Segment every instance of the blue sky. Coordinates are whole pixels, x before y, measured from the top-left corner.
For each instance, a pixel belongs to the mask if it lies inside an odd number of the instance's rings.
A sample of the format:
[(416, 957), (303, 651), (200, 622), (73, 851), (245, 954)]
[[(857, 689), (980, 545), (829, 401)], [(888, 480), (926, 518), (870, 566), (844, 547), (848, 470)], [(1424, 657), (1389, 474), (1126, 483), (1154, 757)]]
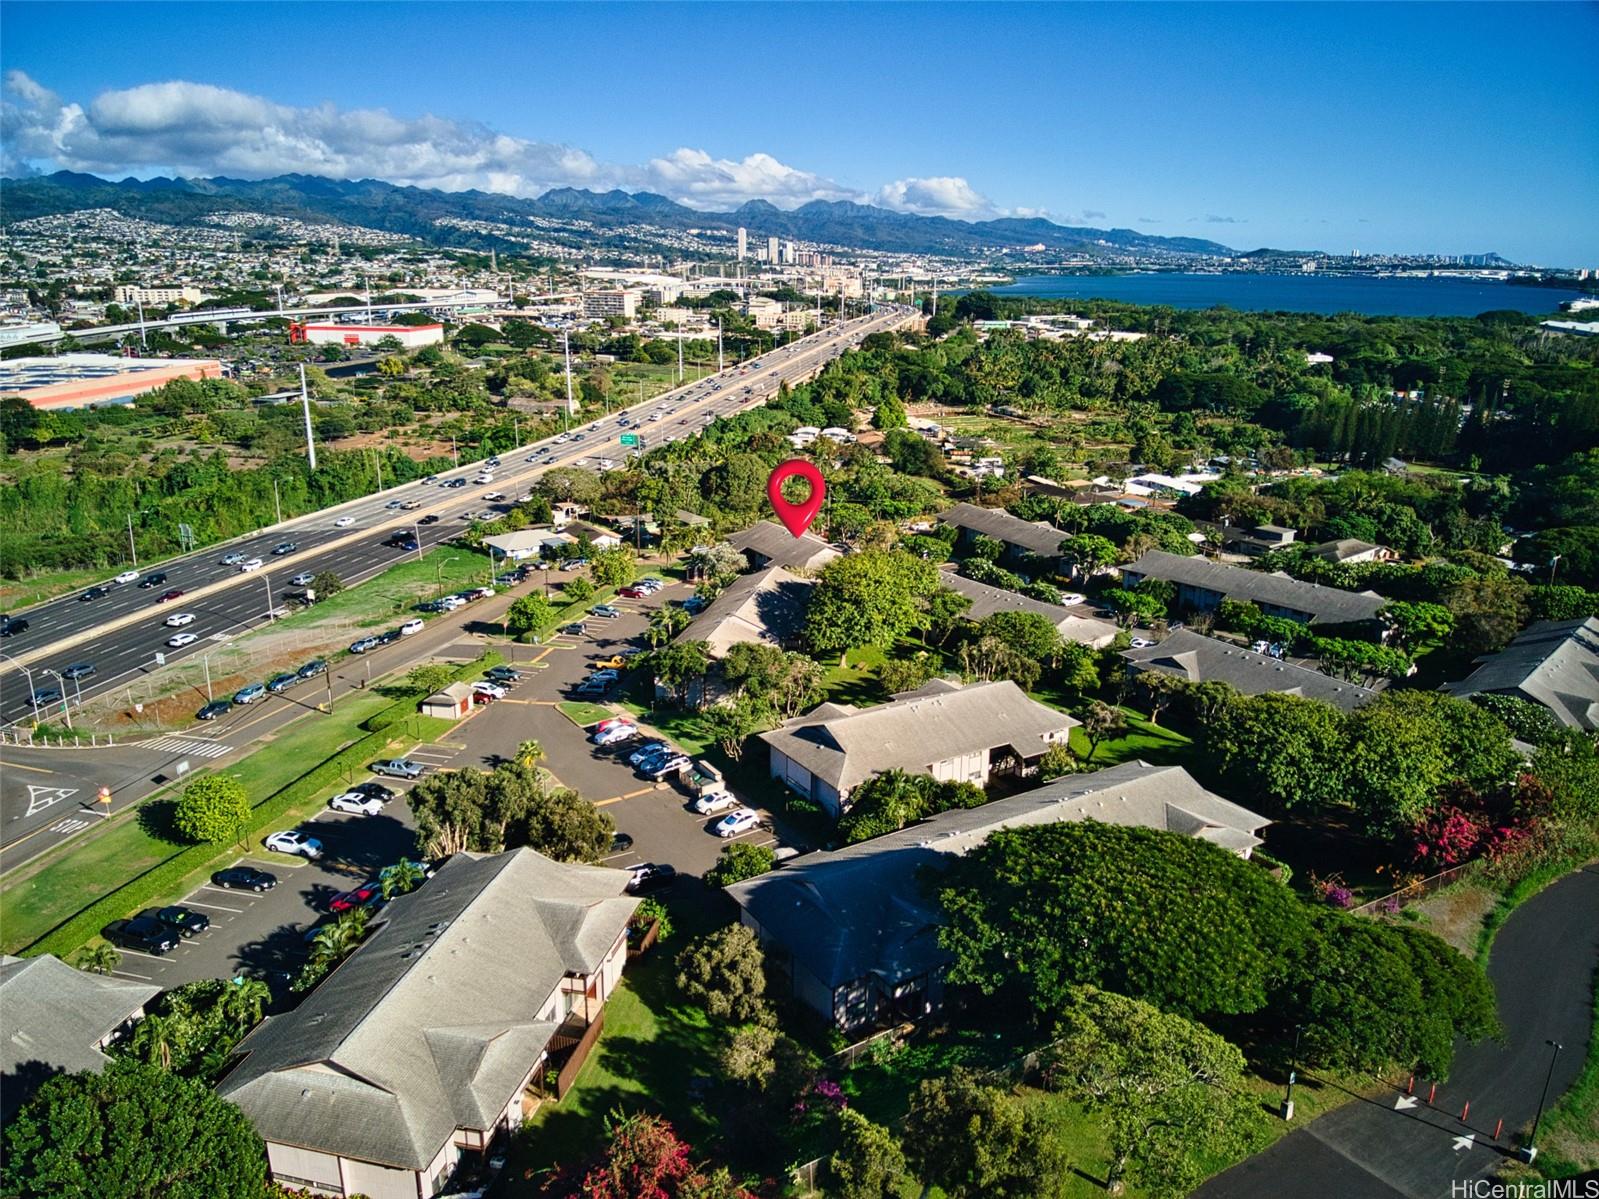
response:
[(1214, 238), (1231, 246), (1498, 253), (1526, 261), (1599, 267), (1599, 79), (1591, 69), (1599, 12), (1593, 4), (1103, 5), (612, 5), (328, 4), (2, 4), (6, 169), (69, 167), (107, 175), (312, 173), (535, 194), (556, 185), (650, 189), (701, 207), (727, 207), (758, 195), (787, 206), (813, 198), (844, 198), (968, 218), (1043, 212), (1056, 221)]

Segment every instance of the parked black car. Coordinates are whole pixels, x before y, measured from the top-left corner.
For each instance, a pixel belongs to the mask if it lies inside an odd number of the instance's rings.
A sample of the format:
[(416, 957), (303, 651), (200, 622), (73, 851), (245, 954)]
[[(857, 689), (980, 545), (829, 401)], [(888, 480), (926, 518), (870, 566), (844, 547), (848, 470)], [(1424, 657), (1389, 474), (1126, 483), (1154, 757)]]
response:
[(178, 933), (153, 917), (141, 915), (127, 920), (114, 922), (102, 931), (102, 935), (114, 945), (158, 956), (162, 955), (177, 946), (180, 938)]
[(395, 798), (396, 793), (382, 784), (370, 780), (356, 785), (349, 790), (370, 798), (374, 798), (386, 804)]
[(154, 909), (141, 913), (141, 917), (151, 917), (176, 931), (185, 939), (207, 930), (211, 924), (208, 916), (177, 904), (158, 909)]
[(201, 721), (211, 721), (227, 714), (233, 706), (231, 700), (224, 699), (207, 703), (196, 714), (196, 718)]
[(609, 853), (614, 855), (622, 853), (632, 848), (634, 840), (631, 835), (621, 832), (615, 832), (613, 836)]
[(674, 867), (669, 864), (647, 863), (634, 869), (632, 878), (624, 889), (629, 895), (642, 895), (668, 888), (675, 883), (677, 873)]
[(269, 890), (276, 886), (278, 881), (276, 877), (270, 873), (245, 866), (235, 866), (214, 873), (211, 878), (212, 884), (225, 889), (243, 889), (261, 892)]

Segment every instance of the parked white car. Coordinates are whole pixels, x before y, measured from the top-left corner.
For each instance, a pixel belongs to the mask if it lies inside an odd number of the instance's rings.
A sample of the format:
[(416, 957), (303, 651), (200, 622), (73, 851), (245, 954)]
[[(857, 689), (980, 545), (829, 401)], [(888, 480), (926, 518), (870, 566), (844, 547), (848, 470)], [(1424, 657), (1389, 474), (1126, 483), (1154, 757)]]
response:
[(694, 800), (692, 806), (693, 811), (702, 815), (709, 815), (725, 811), (738, 806), (738, 800), (730, 793), (724, 791), (705, 794)]
[(182, 613), (176, 613), (168, 617), (163, 623), (169, 627), (181, 627), (190, 624), (196, 619), (195, 614), (184, 612)]
[(451, 612), (465, 605), (466, 601), (460, 597), (455, 595), (445, 597), (439, 601), (441, 608), (447, 612)]
[(736, 836), (755, 828), (759, 823), (758, 813), (746, 808), (741, 808), (723, 817), (715, 826), (715, 831), (720, 838), (725, 839)]
[(623, 723), (602, 730), (593, 735), (590, 739), (596, 745), (608, 745), (626, 740), (638, 735), (638, 729), (634, 725)]
[(258, 558), (251, 558), (239, 564), (238, 571), (242, 573), (254, 572), (261, 569), (264, 564), (262, 559)]
[(384, 805), (380, 799), (357, 792), (345, 792), (331, 798), (328, 805), (332, 810), (359, 815), (375, 815), (380, 813)]
[(479, 680), (473, 684), (473, 693), (486, 694), (495, 699), (500, 699), (506, 696), (507, 690), (502, 686), (486, 681)]
[(1061, 605), (1074, 605), (1086, 602), (1086, 596), (1080, 593), (1067, 592), (1061, 594), (1060, 601)]
[(409, 636), (414, 635), (422, 631), (425, 626), (423, 620), (419, 618), (413, 618), (403, 623), (399, 628), (400, 636)]
[(311, 860), (318, 860), (322, 855), (322, 847), (320, 841), (294, 830), (286, 830), (272, 834), (265, 839), (264, 844), (267, 849), (285, 854), (305, 857)]
[(1130, 642), (1130, 648), (1137, 649), (1152, 647), (1157, 643), (1151, 639), (1140, 637), (1133, 637)]

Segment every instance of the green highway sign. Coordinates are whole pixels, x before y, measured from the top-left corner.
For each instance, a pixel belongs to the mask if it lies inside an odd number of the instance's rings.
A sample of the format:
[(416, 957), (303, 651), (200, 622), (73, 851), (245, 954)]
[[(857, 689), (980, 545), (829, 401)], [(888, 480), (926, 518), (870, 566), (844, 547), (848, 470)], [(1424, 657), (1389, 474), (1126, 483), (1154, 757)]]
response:
[(640, 446), (640, 435), (635, 433), (622, 433), (619, 440), (622, 446)]

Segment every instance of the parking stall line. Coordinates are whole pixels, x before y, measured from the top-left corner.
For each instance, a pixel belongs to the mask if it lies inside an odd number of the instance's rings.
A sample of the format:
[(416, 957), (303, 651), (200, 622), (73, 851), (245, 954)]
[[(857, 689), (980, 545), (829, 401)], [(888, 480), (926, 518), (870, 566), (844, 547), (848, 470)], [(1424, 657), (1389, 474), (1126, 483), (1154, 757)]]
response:
[(110, 972), (115, 977), (132, 979), (144, 982), (153, 981), (152, 977), (118, 969)]
[[(157, 955), (153, 955), (129, 948), (117, 947), (119, 953), (126, 955), (130, 955), (153, 961), (162, 961), (167, 959)], [(185, 943), (180, 941), (180, 947)]]
[(242, 914), (246, 909), (239, 909), (197, 900), (190, 897), (182, 901), (184, 904), (237, 914)]

